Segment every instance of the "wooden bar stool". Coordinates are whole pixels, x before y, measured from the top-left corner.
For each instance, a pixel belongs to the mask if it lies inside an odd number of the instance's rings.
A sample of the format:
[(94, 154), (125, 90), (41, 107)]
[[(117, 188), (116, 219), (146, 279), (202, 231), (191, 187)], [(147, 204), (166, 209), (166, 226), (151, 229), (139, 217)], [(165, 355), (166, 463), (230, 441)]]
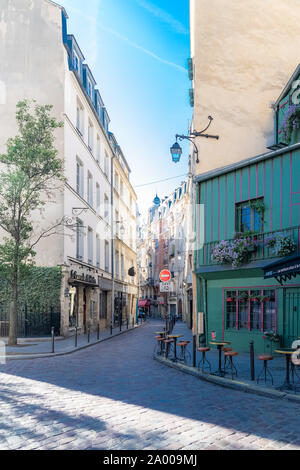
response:
[(208, 347), (202, 347), (198, 348), (198, 351), (202, 353), (202, 357), (198, 364), (198, 370), (200, 370), (201, 368), (202, 374), (206, 368), (207, 369), (211, 372), (211, 366), (210, 362), (206, 359), (206, 353), (210, 351), (210, 348)]
[(237, 370), (233, 362), (233, 357), (234, 357), (238, 356), (238, 352), (233, 351), (229, 351), (224, 353), (225, 360), (225, 364), (227, 362), (227, 358), (229, 358), (229, 364), (227, 363), (226, 369), (224, 366), (224, 371), (230, 370), (231, 371), (232, 379), (232, 381), (235, 374), (237, 378)]
[(273, 385), (273, 377), (269, 369), (268, 364), (269, 361), (273, 360), (273, 356), (269, 355), (259, 355), (258, 358), (258, 360), (263, 361), (263, 368), (259, 375), (257, 379), (257, 383), (259, 383), (262, 374), (264, 377), (264, 382), (267, 383), (267, 378), (268, 374), (270, 376), (272, 385)]
[[(225, 355), (226, 352), (231, 352), (232, 350), (232, 348), (230, 347), (223, 347), (222, 350)], [(227, 358), (224, 354), (224, 370), (226, 368)]]
[(156, 353), (157, 354), (162, 355), (164, 351), (164, 338), (163, 338), (160, 336), (155, 336), (155, 338), (157, 341), (157, 343), (155, 347), (154, 354)]
[(190, 355), (187, 350), (187, 347), (189, 343), (190, 345), (190, 341), (184, 341), (184, 340), (177, 343), (177, 346), (181, 348), (180, 353), (178, 359), (183, 361), (184, 362), (185, 362), (190, 359)]
[(163, 341), (165, 345), (165, 357), (168, 359), (169, 354), (170, 350), (171, 344), (175, 342), (174, 341), (173, 339), (164, 339)]

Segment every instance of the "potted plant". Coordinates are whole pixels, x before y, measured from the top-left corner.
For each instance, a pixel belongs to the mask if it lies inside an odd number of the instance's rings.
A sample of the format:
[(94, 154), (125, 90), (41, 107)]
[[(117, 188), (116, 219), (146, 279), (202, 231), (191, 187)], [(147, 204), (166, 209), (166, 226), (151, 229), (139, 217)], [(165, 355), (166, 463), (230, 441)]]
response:
[(292, 136), (293, 132), (300, 127), (300, 105), (293, 105), (288, 108), (288, 109), (284, 116), (283, 122), (282, 123), (280, 127), (280, 131), (284, 140), (288, 143), (290, 143)]
[(279, 235), (267, 238), (265, 244), (268, 248), (271, 248), (274, 255), (280, 257), (284, 256), (288, 256), (295, 252), (296, 246), (295, 242), (288, 236), (287, 235), (279, 234)]
[(247, 292), (241, 292), (240, 294), (239, 292), (238, 299), (240, 301), (247, 301), (249, 298), (249, 296)]

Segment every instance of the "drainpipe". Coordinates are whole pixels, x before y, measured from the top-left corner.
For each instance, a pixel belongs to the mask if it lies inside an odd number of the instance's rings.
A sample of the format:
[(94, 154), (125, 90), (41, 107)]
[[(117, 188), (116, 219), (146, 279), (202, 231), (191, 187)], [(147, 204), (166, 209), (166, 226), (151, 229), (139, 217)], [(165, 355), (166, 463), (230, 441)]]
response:
[(115, 293), (114, 272), (114, 221), (113, 223), (114, 217), (113, 208), (114, 196), (114, 191), (113, 186), (114, 182), (113, 177), (113, 161), (115, 157), (114, 154), (111, 159), (111, 264), (112, 284), (111, 305), (111, 327), (113, 327), (114, 315), (114, 303)]

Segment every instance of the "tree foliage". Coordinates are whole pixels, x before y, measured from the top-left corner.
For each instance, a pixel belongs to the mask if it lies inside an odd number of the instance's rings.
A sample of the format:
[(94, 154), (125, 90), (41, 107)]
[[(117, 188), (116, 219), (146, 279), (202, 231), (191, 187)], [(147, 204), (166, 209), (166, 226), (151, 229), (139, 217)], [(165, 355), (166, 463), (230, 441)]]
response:
[(52, 105), (46, 105), (42, 106), (26, 100), (17, 103), (16, 119), (19, 133), (13, 138), (9, 138), (7, 142), (7, 150), (5, 154), (0, 154), (0, 226), (5, 233), (0, 248), (0, 262), (12, 287), (9, 344), (16, 344), (18, 291), (18, 283), (23, 271), (34, 262), (34, 248), (40, 239), (52, 235), (58, 226), (62, 225), (62, 220), (57, 220), (55, 224), (40, 233), (36, 233), (32, 219), (33, 210), (41, 209), (49, 201), (57, 183), (61, 183), (64, 179), (63, 174), (63, 163), (55, 146), (55, 131), (63, 126), (63, 122), (58, 122), (55, 117), (51, 117)]

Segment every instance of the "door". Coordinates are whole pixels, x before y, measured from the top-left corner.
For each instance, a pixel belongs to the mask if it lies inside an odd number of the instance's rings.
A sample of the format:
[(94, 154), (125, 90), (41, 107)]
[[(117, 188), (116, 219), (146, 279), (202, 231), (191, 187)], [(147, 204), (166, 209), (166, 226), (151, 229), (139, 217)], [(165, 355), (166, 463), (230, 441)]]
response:
[(83, 325), (84, 333), (86, 334), (87, 331), (86, 326), (86, 311), (87, 307), (86, 302), (86, 288), (84, 288), (83, 291)]
[(290, 347), (293, 341), (297, 339), (300, 335), (300, 288), (295, 288), (293, 289), (287, 289), (285, 293), (285, 307), (284, 330), (284, 343), (285, 347)]
[(171, 319), (176, 317), (176, 304), (170, 304), (170, 315)]

